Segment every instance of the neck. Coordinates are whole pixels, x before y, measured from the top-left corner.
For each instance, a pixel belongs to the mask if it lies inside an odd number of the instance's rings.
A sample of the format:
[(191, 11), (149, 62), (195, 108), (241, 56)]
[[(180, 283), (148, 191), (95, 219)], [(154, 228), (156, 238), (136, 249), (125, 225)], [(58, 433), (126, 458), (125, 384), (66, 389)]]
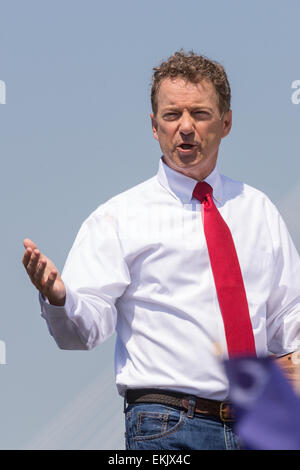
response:
[(193, 168), (183, 168), (179, 166), (175, 165), (171, 162), (166, 161), (165, 157), (163, 155), (162, 159), (164, 163), (175, 171), (184, 175), (197, 181), (202, 181), (209, 176), (215, 168), (216, 164), (216, 162), (215, 161), (214, 165), (209, 166), (211, 167), (203, 168), (203, 166), (200, 168), (196, 166)]

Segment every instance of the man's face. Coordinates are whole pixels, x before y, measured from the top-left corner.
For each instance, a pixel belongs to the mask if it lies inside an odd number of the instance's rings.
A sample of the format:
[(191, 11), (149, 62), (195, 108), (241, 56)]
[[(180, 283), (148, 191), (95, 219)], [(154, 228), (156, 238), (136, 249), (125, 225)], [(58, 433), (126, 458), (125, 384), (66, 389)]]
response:
[(219, 112), (217, 95), (212, 83), (205, 80), (195, 84), (180, 78), (171, 79), (167, 78), (161, 82), (157, 97), (157, 112), (155, 116), (151, 113), (152, 127), (154, 136), (159, 142), (165, 163), (173, 169), (199, 181), (208, 176), (214, 168), (217, 160), (219, 146), (222, 138), (228, 134), (231, 128), (231, 110), (222, 117)]

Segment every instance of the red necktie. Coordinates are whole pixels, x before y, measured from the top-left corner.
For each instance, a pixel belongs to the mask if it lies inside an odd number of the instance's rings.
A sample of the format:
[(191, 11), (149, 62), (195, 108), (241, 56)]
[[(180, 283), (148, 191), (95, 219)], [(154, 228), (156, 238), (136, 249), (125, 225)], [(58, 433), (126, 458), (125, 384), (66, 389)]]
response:
[(205, 235), (216, 289), (224, 325), (229, 357), (245, 355), (256, 355), (254, 337), (249, 312), (247, 299), (241, 271), (231, 232), (226, 223), (223, 219), (214, 203), (212, 196), (212, 188), (207, 182), (198, 182), (195, 187), (192, 195), (202, 203), (202, 213)]

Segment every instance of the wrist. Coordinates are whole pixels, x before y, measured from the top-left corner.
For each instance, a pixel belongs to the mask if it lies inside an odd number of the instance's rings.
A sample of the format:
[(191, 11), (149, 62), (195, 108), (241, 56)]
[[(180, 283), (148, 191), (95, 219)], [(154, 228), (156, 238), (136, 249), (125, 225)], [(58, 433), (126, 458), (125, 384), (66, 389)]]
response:
[(48, 297), (48, 300), (51, 305), (58, 306), (64, 306), (66, 301), (66, 295), (61, 299), (53, 299), (50, 297)]

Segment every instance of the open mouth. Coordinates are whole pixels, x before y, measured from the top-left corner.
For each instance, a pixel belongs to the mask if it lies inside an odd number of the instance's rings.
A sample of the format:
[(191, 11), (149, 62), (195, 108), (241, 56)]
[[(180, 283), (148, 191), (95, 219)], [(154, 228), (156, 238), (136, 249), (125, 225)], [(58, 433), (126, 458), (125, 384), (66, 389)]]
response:
[(182, 152), (188, 152), (194, 150), (195, 147), (197, 147), (193, 144), (189, 144), (184, 143), (180, 144), (177, 148)]

